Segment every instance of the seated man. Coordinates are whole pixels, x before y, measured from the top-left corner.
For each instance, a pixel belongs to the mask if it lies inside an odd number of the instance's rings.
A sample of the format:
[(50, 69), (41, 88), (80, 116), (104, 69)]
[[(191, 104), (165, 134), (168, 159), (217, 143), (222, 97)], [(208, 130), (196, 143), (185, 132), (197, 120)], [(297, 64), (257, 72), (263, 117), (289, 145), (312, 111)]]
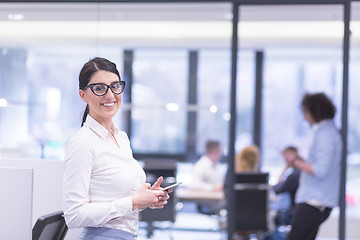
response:
[[(290, 225), (292, 216), (295, 208), (295, 195), (299, 185), (300, 171), (299, 169), (291, 167), (291, 160), (293, 159), (293, 155), (298, 155), (297, 147), (289, 146), (282, 151), (282, 154), (286, 163), (285, 167), (282, 173), (279, 178), (279, 182), (273, 187), (273, 191), (277, 194), (276, 200), (270, 204), (270, 208), (276, 211), (275, 221), (275, 225), (279, 226), (282, 225)], [(285, 233), (280, 231), (277, 229), (264, 239), (269, 240), (281, 240), (286, 238)]]
[[(289, 225), (291, 221), (291, 217), (292, 217), (295, 204), (295, 196), (299, 183), (300, 173), (299, 169), (291, 167), (292, 154), (298, 155), (298, 151), (295, 147), (289, 146), (283, 150), (282, 154), (286, 163), (286, 165), (280, 177), (279, 176), (279, 181), (273, 188), (274, 192), (278, 195), (278, 203), (290, 196), (290, 204), (287, 205), (285, 209), (278, 208), (274, 210), (279, 210), (278, 213), (277, 225)], [(276, 202), (271, 205), (275, 208)]]
[[(190, 188), (194, 190), (213, 191), (223, 191), (224, 174), (222, 169), (219, 163), (222, 155), (220, 145), (220, 143), (216, 141), (208, 141), (206, 144), (206, 152), (194, 165), (192, 176), (192, 180)], [(202, 204), (197, 206), (200, 212), (208, 214), (216, 214), (221, 208), (221, 203), (217, 204)]]

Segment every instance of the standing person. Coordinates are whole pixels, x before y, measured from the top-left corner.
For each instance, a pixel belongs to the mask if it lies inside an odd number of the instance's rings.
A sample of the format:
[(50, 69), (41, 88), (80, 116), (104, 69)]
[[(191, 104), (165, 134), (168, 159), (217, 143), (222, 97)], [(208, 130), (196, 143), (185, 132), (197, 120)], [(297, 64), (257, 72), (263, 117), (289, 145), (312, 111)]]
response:
[(296, 194), (296, 203), (297, 203), (292, 221), (292, 227), (287, 239), (290, 240), (310, 240), (315, 239), (320, 226), (329, 216), (333, 208), (338, 205), (340, 184), (341, 155), (342, 147), (342, 142), (340, 134), (333, 120), (336, 111), (335, 107), (325, 94), (321, 93), (307, 94), (302, 98), (302, 109), (305, 120), (309, 122), (315, 135), (306, 161), (297, 155), (293, 154), (292, 159), (292, 166), (299, 169), (301, 172), (299, 187)]
[(69, 140), (66, 148), (64, 164), (64, 217), (69, 228), (84, 228), (79, 239), (94, 240), (119, 239), (124, 240), (136, 239), (139, 211), (147, 207), (161, 208), (166, 204), (169, 197), (166, 191), (161, 190), (160, 185), (163, 180), (161, 176), (153, 186), (145, 182), (145, 173), (133, 156), (128, 137), (125, 133), (114, 126), (112, 119), (119, 109), (125, 84), (121, 79), (115, 64), (106, 59), (97, 57), (87, 62), (81, 70), (79, 77), (79, 94), (81, 98), (87, 105), (83, 118), (82, 128)]

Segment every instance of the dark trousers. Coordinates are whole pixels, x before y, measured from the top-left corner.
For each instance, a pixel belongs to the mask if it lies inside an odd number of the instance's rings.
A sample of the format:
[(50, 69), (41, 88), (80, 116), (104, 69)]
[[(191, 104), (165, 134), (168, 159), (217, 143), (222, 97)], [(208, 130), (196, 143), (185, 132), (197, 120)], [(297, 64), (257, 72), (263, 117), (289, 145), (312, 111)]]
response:
[(329, 216), (331, 212), (332, 208), (327, 208), (321, 209), (312, 206), (305, 203), (301, 203), (296, 205), (294, 214), (292, 219), (291, 226), (292, 224), (291, 230), (287, 236), (287, 240), (314, 240), (316, 236), (320, 226)]

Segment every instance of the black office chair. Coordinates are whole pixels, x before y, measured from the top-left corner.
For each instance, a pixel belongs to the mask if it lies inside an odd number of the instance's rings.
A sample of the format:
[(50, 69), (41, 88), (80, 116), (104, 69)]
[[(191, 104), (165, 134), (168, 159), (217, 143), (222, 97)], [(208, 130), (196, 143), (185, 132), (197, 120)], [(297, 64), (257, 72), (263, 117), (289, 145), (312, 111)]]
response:
[(268, 223), (269, 221), (269, 210), (268, 206), (269, 192), (269, 186), (268, 182), (269, 174), (267, 173), (243, 173), (239, 174), (235, 174), (235, 182), (234, 186), (235, 194), (235, 229), (238, 233), (246, 235), (254, 234), (258, 235), (259, 234), (266, 233), (269, 229)]
[(32, 230), (32, 240), (62, 240), (64, 239), (67, 232), (68, 228), (65, 222), (62, 211), (58, 211), (44, 216), (41, 216), (37, 221), (34, 226)]
[[(176, 160), (170, 159), (161, 159), (163, 160), (155, 159), (148, 159), (143, 159), (144, 165), (143, 169), (145, 170), (147, 178), (146, 182), (153, 184), (159, 176), (163, 176), (164, 180), (161, 186), (165, 187), (172, 184), (176, 182), (177, 167), (176, 166)], [(158, 228), (153, 226), (153, 222), (166, 221), (174, 223), (176, 216), (176, 212), (175, 208), (177, 201), (175, 193), (176, 187), (171, 194), (171, 196), (164, 208), (160, 209), (153, 210), (148, 208), (140, 212), (140, 221), (148, 223), (147, 230), (147, 236), (149, 239), (153, 235), (153, 231)]]

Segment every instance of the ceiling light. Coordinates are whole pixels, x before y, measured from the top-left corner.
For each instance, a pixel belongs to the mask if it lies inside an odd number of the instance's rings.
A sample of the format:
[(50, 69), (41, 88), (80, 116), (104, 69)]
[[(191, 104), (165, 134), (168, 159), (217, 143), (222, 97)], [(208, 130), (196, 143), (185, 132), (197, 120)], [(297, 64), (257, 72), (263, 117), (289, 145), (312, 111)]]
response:
[(24, 15), (22, 14), (8, 14), (8, 18), (9, 20), (20, 21), (24, 19)]
[(167, 110), (170, 111), (178, 111), (179, 109), (179, 105), (175, 103), (168, 103), (166, 106)]
[(231, 114), (228, 112), (227, 112), (223, 114), (223, 120), (226, 121), (230, 121), (231, 117)]
[(7, 107), (7, 106), (8, 103), (6, 99), (2, 98), (0, 98), (0, 107)]
[(210, 112), (212, 113), (216, 113), (218, 111), (218, 107), (215, 105), (211, 105), (210, 108)]
[(232, 20), (233, 18), (233, 13), (224, 13), (223, 15), (223, 19), (228, 20)]

